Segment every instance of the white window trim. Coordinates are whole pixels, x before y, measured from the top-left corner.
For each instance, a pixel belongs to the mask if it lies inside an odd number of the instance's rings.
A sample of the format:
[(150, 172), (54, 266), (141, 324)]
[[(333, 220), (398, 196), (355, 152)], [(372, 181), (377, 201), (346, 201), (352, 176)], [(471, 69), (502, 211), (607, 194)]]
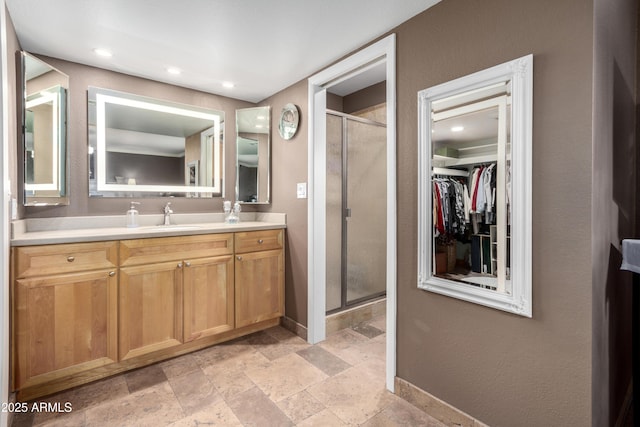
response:
[[(531, 54), (521, 58), (444, 83), (418, 92), (418, 153), (419, 157), (418, 210), (418, 288), (527, 317), (532, 317), (532, 181), (532, 109), (533, 87), (533, 58)], [(512, 187), (511, 206), (512, 210), (511, 225), (511, 272), (512, 294), (502, 293), (433, 276), (432, 259), (433, 226), (432, 215), (431, 157), (431, 102), (511, 79), (512, 90), (511, 145), (511, 183)]]

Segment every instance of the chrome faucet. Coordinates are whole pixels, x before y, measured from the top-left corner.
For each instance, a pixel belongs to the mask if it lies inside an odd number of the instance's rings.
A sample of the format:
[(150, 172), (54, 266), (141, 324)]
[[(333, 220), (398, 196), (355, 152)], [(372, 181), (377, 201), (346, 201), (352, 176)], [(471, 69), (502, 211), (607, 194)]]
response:
[(167, 226), (170, 225), (170, 216), (173, 212), (174, 211), (170, 208), (171, 202), (167, 202), (167, 203), (164, 208), (164, 221), (163, 225)]

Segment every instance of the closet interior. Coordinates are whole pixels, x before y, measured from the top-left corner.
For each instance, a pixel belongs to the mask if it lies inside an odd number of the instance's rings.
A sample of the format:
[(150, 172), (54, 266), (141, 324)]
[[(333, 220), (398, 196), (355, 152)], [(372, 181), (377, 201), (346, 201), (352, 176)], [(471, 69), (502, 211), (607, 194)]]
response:
[(511, 182), (510, 159), (511, 154), (510, 133), (510, 82), (505, 82), (477, 91), (465, 92), (464, 96), (454, 96), (436, 101), (432, 104), (432, 169), (431, 179), (433, 203), (433, 272), (434, 276), (505, 293), (510, 293), (510, 210)]

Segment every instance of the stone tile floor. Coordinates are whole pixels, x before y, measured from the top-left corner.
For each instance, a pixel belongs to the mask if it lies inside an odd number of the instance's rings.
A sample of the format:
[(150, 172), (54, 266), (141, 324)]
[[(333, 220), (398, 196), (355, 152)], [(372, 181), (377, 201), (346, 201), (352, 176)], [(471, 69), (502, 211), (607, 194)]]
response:
[(62, 409), (68, 401), (73, 409), (68, 413), (43, 412), (16, 414), (12, 426), (212, 426), (365, 426), (369, 427), (392, 426), (445, 426), (438, 421), (385, 389), (385, 318), (381, 316), (359, 325), (333, 333), (323, 342), (313, 346), (280, 326), (226, 343), (40, 399), (39, 402), (60, 402)]

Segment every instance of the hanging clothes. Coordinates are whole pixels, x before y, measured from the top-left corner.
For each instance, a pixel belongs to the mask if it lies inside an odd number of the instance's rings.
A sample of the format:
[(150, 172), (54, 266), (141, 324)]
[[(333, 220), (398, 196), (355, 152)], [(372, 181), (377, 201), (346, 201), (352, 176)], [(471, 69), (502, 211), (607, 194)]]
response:
[(481, 224), (495, 224), (496, 218), (495, 214), (496, 204), (496, 181), (497, 174), (495, 162), (488, 165), (480, 165), (475, 167), (470, 173), (471, 188), (469, 197), (471, 201), (471, 207), (469, 213), (468, 222), (470, 222), (474, 234), (479, 233)]
[(445, 233), (444, 221), (444, 217), (442, 207), (442, 199), (441, 194), (438, 183), (435, 181), (433, 181), (433, 185), (434, 191), (433, 190), (434, 198), (434, 225), (436, 230), (441, 234)]
[(468, 202), (469, 198), (466, 185), (458, 180), (450, 178), (434, 178), (433, 185), (434, 227), (436, 231), (436, 236), (447, 233), (452, 235), (465, 234), (467, 227), (467, 218), (469, 210)]
[(485, 224), (490, 224), (494, 223), (494, 213), (495, 211), (494, 206), (494, 195), (496, 187), (496, 175), (495, 170), (496, 164), (494, 163), (485, 168), (483, 175), (483, 188), (485, 204), (485, 210), (484, 208), (485, 216)]

